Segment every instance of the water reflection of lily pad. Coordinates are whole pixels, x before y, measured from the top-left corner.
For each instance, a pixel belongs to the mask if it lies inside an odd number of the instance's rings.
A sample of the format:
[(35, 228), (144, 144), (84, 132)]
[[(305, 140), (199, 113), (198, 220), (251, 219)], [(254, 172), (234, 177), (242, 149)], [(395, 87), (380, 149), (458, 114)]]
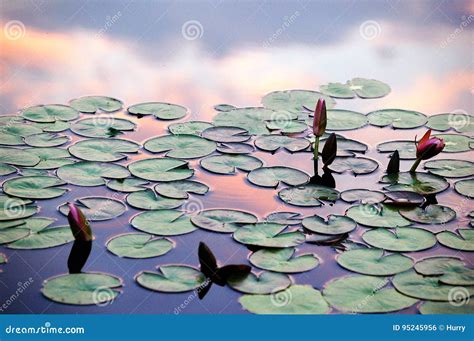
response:
[(196, 227), (191, 223), (190, 218), (183, 212), (177, 210), (165, 209), (158, 210), (154, 210), (140, 213), (131, 219), (131, 225), (138, 230), (155, 235), (168, 236), (187, 234), (196, 230)]
[(320, 263), (318, 258), (312, 254), (295, 255), (295, 248), (270, 248), (268, 249), (262, 249), (255, 252), (250, 256), (249, 261), (255, 266), (270, 271), (288, 273), (299, 273), (309, 271), (317, 267)]
[(243, 293), (252, 294), (267, 294), (276, 293), (285, 289), (290, 286), (292, 282), (288, 275), (284, 274), (269, 272), (264, 271), (258, 274), (250, 273), (245, 276), (230, 275), (226, 283), (233, 289)]
[(14, 148), (4, 147), (0, 147), (0, 164), (7, 164), (17, 166), (35, 166), (40, 162), (40, 158), (34, 154), (29, 152), (25, 150)]
[(187, 109), (184, 107), (179, 105), (167, 103), (157, 102), (148, 102), (146, 103), (142, 103), (130, 106), (127, 110), (130, 114), (139, 116), (154, 115), (157, 119), (166, 120), (173, 120), (183, 118), (187, 113)]
[[(0, 222), (21, 219), (29, 217), (37, 213), (39, 209), (31, 200), (27, 199), (22, 199), (14, 197), (10, 197), (6, 195), (0, 195)], [(0, 224), (0, 228), (2, 227)]]
[(192, 217), (191, 222), (195, 225), (203, 229), (216, 232), (231, 233), (237, 230), (241, 226), (245, 224), (257, 223), (257, 217), (247, 212), (237, 210), (223, 209), (213, 209), (211, 210), (201, 211), (199, 214)]
[(189, 122), (176, 123), (170, 124), (168, 127), (169, 132), (175, 135), (185, 134), (186, 135), (193, 135), (200, 136), (203, 131), (208, 128), (213, 127), (214, 126), (210, 123), (201, 121), (187, 121)]
[(384, 142), (377, 145), (377, 151), (381, 153), (391, 153), (398, 150), (400, 160), (401, 159), (416, 159), (416, 145), (414, 141), (406, 141), (401, 140), (395, 141)]
[(397, 109), (384, 109), (371, 112), (367, 115), (369, 120), (369, 124), (381, 127), (391, 126), (398, 129), (407, 129), (416, 128), (424, 125), (427, 121), (427, 117), (423, 114), (419, 112), (407, 110)]
[[(76, 199), (75, 202), (76, 206), (79, 207), (89, 221), (103, 221), (112, 219), (121, 216), (125, 212), (127, 208), (123, 202), (117, 199), (106, 197), (84, 197)], [(61, 213), (66, 216), (69, 214), (69, 208), (66, 202), (58, 208)]]
[(328, 187), (309, 184), (301, 187), (286, 188), (277, 193), (281, 200), (288, 204), (296, 206), (308, 207), (315, 206), (320, 206), (323, 204), (322, 201), (336, 201), (339, 197), (339, 192), (336, 190)]
[(142, 191), (146, 190), (146, 189), (145, 185), (149, 184), (149, 182), (145, 180), (133, 178), (124, 178), (120, 179), (115, 179), (107, 181), (106, 186), (110, 189), (116, 191), (129, 193), (130, 192)]
[(92, 114), (100, 110), (107, 112), (112, 112), (120, 110), (122, 107), (122, 102), (119, 100), (114, 98), (103, 96), (86, 96), (79, 98), (70, 101), (70, 106), (81, 112), (88, 113)]
[(430, 205), (424, 208), (418, 207), (408, 210), (404, 209), (399, 211), (402, 216), (414, 222), (425, 224), (443, 224), (447, 223), (452, 220), (456, 218), (456, 212), (452, 209), (446, 206), (440, 205)]
[(286, 136), (276, 135), (265, 135), (267, 136), (262, 136), (255, 140), (255, 146), (260, 149), (271, 152), (275, 152), (281, 148), (293, 153), (307, 149), (310, 145), (309, 141), (303, 138), (295, 138)]
[(62, 145), (66, 143), (70, 140), (68, 136), (55, 133), (42, 133), (38, 134), (30, 135), (24, 138), (24, 142), (28, 145), (34, 147), (53, 147)]
[[(45, 148), (28, 148), (24, 150), (28, 152), (36, 155), (40, 158), (40, 162), (34, 166), (34, 170), (46, 170), (59, 168), (59, 167), (75, 163), (75, 160), (71, 158), (71, 156), (67, 150), (59, 148), (51, 147)], [(32, 169), (28, 169), (31, 171)]]
[(67, 184), (59, 178), (52, 176), (22, 176), (9, 179), (3, 183), (3, 190), (6, 194), (22, 198), (33, 199), (49, 199), (58, 197), (67, 192), (67, 189), (59, 186)]
[(81, 186), (98, 186), (106, 184), (106, 179), (126, 178), (130, 175), (129, 171), (124, 166), (109, 163), (105, 163), (84, 161), (85, 162), (78, 162), (60, 167), (57, 171), (57, 176), (61, 179), (70, 184)]
[(374, 172), (379, 166), (377, 162), (371, 159), (362, 157), (336, 157), (332, 164), (328, 167), (333, 171), (337, 173), (342, 173), (347, 171), (351, 171), (354, 175), (367, 174)]
[(390, 251), (403, 252), (413, 252), (428, 249), (436, 244), (436, 237), (429, 231), (419, 228), (399, 227), (394, 230), (384, 229), (375, 229), (364, 233), (362, 237), (365, 242), (374, 247), (375, 247)]
[(464, 251), (474, 251), (474, 229), (458, 229), (456, 233), (449, 231), (444, 231), (436, 235), (437, 238), (440, 244), (453, 249)]
[(281, 183), (291, 186), (297, 186), (305, 184), (309, 181), (309, 175), (302, 171), (293, 168), (281, 166), (276, 166), (272, 167), (263, 167), (253, 170), (249, 173), (247, 177), (250, 182), (258, 186), (267, 187), (277, 187)]
[(206, 279), (203, 273), (193, 267), (184, 265), (162, 265), (158, 267), (159, 272), (152, 272), (146, 271), (139, 273), (136, 277), (137, 283), (146, 288), (154, 291), (174, 293), (190, 291), (196, 289), (205, 284)]
[(352, 219), (348, 217), (344, 216), (330, 214), (325, 221), (325, 219), (317, 215), (307, 217), (303, 219), (302, 224), (306, 229), (312, 232), (323, 234), (334, 235), (348, 233), (354, 230), (357, 226), (356, 222)]
[(53, 123), (58, 120), (63, 121), (68, 121), (73, 120), (79, 117), (79, 112), (75, 109), (71, 107), (64, 105), (40, 105), (27, 108), (22, 111), (22, 117), (30, 121), (42, 123)]
[(106, 245), (107, 249), (114, 254), (120, 257), (135, 258), (137, 259), (157, 257), (165, 254), (173, 249), (173, 242), (166, 238), (158, 238), (142, 233), (128, 233), (126, 234), (118, 235), (109, 240)]
[(346, 215), (360, 224), (371, 227), (383, 227), (387, 228), (408, 226), (412, 223), (400, 215), (397, 208), (391, 205), (377, 204), (363, 204), (361, 205), (356, 205), (351, 207), (346, 211)]
[(237, 169), (249, 172), (255, 169), (262, 167), (263, 163), (261, 160), (255, 157), (246, 155), (219, 155), (208, 157), (200, 161), (201, 167), (211, 172), (221, 174), (235, 174)]
[[(74, 237), (69, 226), (50, 226), (54, 221), (54, 219), (46, 218), (33, 218), (25, 220), (24, 224), (18, 226), (22, 229), (25, 228), (30, 231), (29, 235), (14, 242), (8, 245), (8, 248), (17, 249), (43, 249), (62, 245), (73, 241)], [(0, 230), (0, 233), (4, 230)]]
[(276, 91), (266, 94), (262, 99), (262, 103), (264, 107), (275, 110), (284, 110), (289, 112), (296, 113), (303, 111), (305, 107), (314, 110), (317, 102), (320, 98), (325, 100), (327, 108), (331, 108), (335, 106), (335, 102), (332, 98), (317, 91), (305, 90), (284, 90), (282, 91)]
[(443, 178), (436, 175), (417, 172), (403, 172), (401, 173), (394, 173), (383, 176), (380, 183), (389, 184), (383, 188), (390, 191), (412, 191), (424, 195), (434, 194), (439, 193), (445, 190), (449, 187), (449, 183)]
[(385, 194), (381, 192), (364, 189), (352, 189), (341, 192), (341, 199), (349, 203), (357, 202), (363, 204), (374, 204), (379, 203), (385, 200), (386, 198)]
[(327, 125), (326, 129), (329, 131), (335, 131), (352, 130), (360, 128), (368, 124), (367, 116), (363, 114), (354, 111), (346, 110), (332, 109), (327, 111)]
[(216, 149), (216, 143), (194, 135), (164, 135), (149, 139), (144, 144), (145, 149), (153, 153), (161, 153), (166, 152), (165, 155), (169, 157), (180, 158), (199, 158), (213, 153)]
[(452, 257), (438, 256), (436, 257), (432, 257), (426, 258), (416, 263), (414, 267), (417, 273), (427, 276), (438, 276), (439, 281), (445, 284), (454, 285), (474, 285), (474, 269), (468, 268), (464, 262), (460, 258)]
[(108, 116), (97, 116), (99, 117), (88, 118), (79, 120), (72, 124), (70, 128), (72, 132), (78, 135), (88, 137), (101, 138), (105, 138), (114, 137), (128, 131), (132, 131), (135, 129), (136, 125), (132, 122), (128, 120), (110, 117)]
[(109, 162), (118, 161), (127, 158), (127, 153), (136, 153), (141, 146), (137, 143), (132, 141), (121, 139), (115, 139), (93, 138), (95, 139), (83, 140), (78, 142), (68, 148), (69, 152), (74, 156), (83, 160), (90, 161)]
[(429, 128), (440, 131), (446, 131), (452, 129), (460, 133), (474, 132), (474, 117), (465, 113), (457, 112), (459, 113), (453, 112), (455, 113), (446, 113), (430, 116), (426, 125)]
[(159, 182), (182, 180), (192, 177), (194, 172), (189, 166), (188, 162), (171, 158), (149, 158), (147, 159), (140, 160), (130, 163), (128, 166), (130, 173), (137, 177), (151, 181), (161, 181)]
[(245, 225), (235, 231), (232, 237), (237, 241), (247, 245), (251, 245), (263, 247), (270, 247), (274, 248), (291, 247), (296, 246), (304, 242), (305, 238), (304, 234), (298, 231), (287, 232), (283, 232), (287, 226), (273, 223), (257, 223)]
[(186, 199), (189, 197), (189, 193), (195, 194), (202, 195), (206, 194), (209, 190), (208, 186), (200, 182), (187, 180), (179, 180), (175, 181), (157, 184), (154, 188), (155, 192), (163, 196), (168, 198), (179, 199)]
[(180, 199), (167, 198), (155, 193), (152, 189), (147, 189), (142, 191), (136, 191), (127, 195), (126, 200), (129, 205), (135, 208), (146, 210), (173, 209), (181, 206), (184, 202), (184, 200)]
[(212, 127), (208, 128), (202, 132), (201, 136), (209, 140), (222, 143), (235, 142), (244, 142), (250, 139), (250, 134), (249, 136), (247, 130), (237, 127), (231, 127), (220, 126), (218, 127)]

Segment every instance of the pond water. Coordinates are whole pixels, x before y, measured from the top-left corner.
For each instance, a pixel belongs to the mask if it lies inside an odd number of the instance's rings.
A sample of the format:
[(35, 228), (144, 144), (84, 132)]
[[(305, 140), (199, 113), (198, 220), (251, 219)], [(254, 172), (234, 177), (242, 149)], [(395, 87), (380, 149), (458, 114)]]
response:
[[(270, 91), (290, 89), (316, 90), (328, 82), (344, 82), (357, 76), (382, 80), (393, 88), (388, 96), (378, 99), (336, 99), (336, 108), (367, 113), (376, 109), (395, 108), (416, 110), (428, 115), (449, 112), (471, 113), (473, 102), (471, 28), (469, 2), (460, 1), (452, 6), (435, 1), (390, 3), (338, 1), (331, 5), (317, 2), (292, 2), (275, 4), (259, 2), (229, 4), (219, 1), (196, 3), (186, 2), (122, 3), (39, 4), (36, 8), (21, 1), (6, 5), (0, 19), (3, 25), (17, 19), (20, 23), (21, 37), (14, 39), (4, 31), (0, 43), (1, 66), (0, 114), (9, 115), (31, 105), (61, 103), (86, 95), (106, 95), (122, 100), (125, 108), (112, 116), (132, 120), (138, 128), (119, 137), (142, 143), (151, 137), (166, 134), (168, 124), (193, 120), (212, 121), (215, 104), (228, 103), (240, 107), (260, 105), (261, 98)], [(172, 251), (163, 256), (147, 259), (120, 258), (107, 251), (105, 244), (111, 237), (134, 230), (128, 221), (141, 211), (128, 206), (125, 214), (113, 220), (92, 223), (95, 238), (91, 254), (84, 270), (114, 274), (123, 279), (123, 293), (110, 304), (103, 306), (77, 306), (54, 303), (42, 296), (40, 290), (45, 279), (68, 272), (66, 262), (72, 244), (41, 250), (14, 250), (0, 246), (8, 261), (0, 275), (0, 304), (12, 295), (20, 284), (32, 278), (32, 284), (2, 313), (174, 313), (175, 309), (187, 301), (180, 313), (246, 313), (237, 300), (242, 294), (227, 287), (213, 286), (204, 299), (189, 298), (192, 293), (164, 294), (142, 288), (133, 280), (136, 274), (163, 264), (184, 264), (198, 266), (197, 249), (200, 241), (204, 241), (212, 250), (221, 264), (248, 263), (249, 249), (233, 240), (230, 234), (221, 234), (199, 229), (187, 235), (169, 237), (177, 244)], [(202, 209), (231, 208), (250, 212), (262, 219), (271, 212), (288, 211), (309, 215), (343, 214), (351, 205), (341, 200), (315, 208), (302, 208), (287, 205), (277, 197), (278, 189), (261, 188), (249, 183), (244, 172), (228, 176), (212, 174), (199, 167), (199, 160), (190, 160), (190, 165), (195, 171), (194, 179), (209, 185), (210, 191), (204, 196), (192, 196), (181, 208), (193, 214)], [(369, 175), (334, 174), (337, 191), (354, 188), (381, 190), (380, 180), (388, 164), (388, 154), (377, 153), (376, 144), (396, 139), (412, 140), (426, 131), (426, 127), (403, 130), (368, 126), (361, 129), (341, 132), (343, 136), (368, 144), (370, 150), (363, 156), (378, 160), (379, 168)], [(306, 243), (296, 247), (300, 253), (315, 253), (322, 263), (311, 271), (290, 276), (296, 284), (308, 284), (320, 290), (329, 280), (351, 274), (336, 263), (335, 258), (338, 253), (334, 248)], [(38, 201), (41, 211), (37, 216), (57, 218), (57, 225), (67, 224), (67, 219), (56, 210), (62, 203), (86, 196), (111, 196), (124, 201), (125, 195), (108, 189), (104, 186), (92, 187), (67, 186), (72, 190), (57, 199)], [(164, 101), (186, 106), (190, 112), (185, 118), (169, 122), (146, 117), (140, 119), (125, 112), (128, 106), (145, 101)], [(469, 227), (469, 220), (466, 216), (473, 208), (471, 201), (453, 191), (452, 184), (458, 179), (448, 179), (451, 188), (437, 195), (438, 202), (456, 210), (457, 218), (446, 225), (426, 226), (433, 232)], [(292, 154), (282, 151), (272, 154), (257, 150), (253, 155), (263, 160), (266, 166), (286, 165), (313, 174), (312, 154), (308, 152)], [(450, 255), (461, 257), (470, 267), (474, 267), (473, 253), (450, 249), (438, 244), (430, 249), (406, 254), (417, 260), (432, 255)], [(117, 163), (123, 165), (153, 155), (142, 148), (139, 153)], [(472, 160), (472, 151), (453, 154), (442, 153), (436, 157)], [(348, 239), (359, 241), (368, 228), (358, 226)], [(193, 21), (198, 36), (185, 32), (188, 21)], [(85, 138), (66, 131), (72, 141), (63, 148)], [(398, 313), (418, 313), (417, 304)], [(409, 169), (411, 161), (401, 161), (401, 169)]]

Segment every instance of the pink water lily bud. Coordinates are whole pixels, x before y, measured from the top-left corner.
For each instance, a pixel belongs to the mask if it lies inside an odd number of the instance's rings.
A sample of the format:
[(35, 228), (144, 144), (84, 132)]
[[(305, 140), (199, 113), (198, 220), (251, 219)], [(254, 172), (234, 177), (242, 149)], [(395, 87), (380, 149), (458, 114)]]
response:
[(326, 129), (327, 121), (327, 116), (325, 100), (323, 99), (319, 99), (316, 106), (314, 113), (313, 128), (313, 132), (315, 136), (320, 137), (323, 135)]
[(72, 232), (76, 240), (87, 241), (91, 241), (93, 238), (92, 231), (89, 223), (82, 211), (73, 203), (68, 203), (69, 211), (67, 218)]
[(445, 143), (443, 139), (436, 137), (431, 137), (431, 129), (429, 129), (419, 141), (416, 146), (416, 154), (417, 158), (424, 160), (430, 159), (440, 153), (445, 147)]

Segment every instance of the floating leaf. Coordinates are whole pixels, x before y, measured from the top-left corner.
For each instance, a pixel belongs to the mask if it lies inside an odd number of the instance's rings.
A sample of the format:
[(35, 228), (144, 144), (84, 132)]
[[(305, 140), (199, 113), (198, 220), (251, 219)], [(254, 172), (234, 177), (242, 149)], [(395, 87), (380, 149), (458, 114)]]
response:
[(369, 120), (369, 124), (381, 127), (391, 126), (396, 129), (407, 129), (416, 128), (424, 125), (427, 121), (427, 117), (423, 114), (419, 112), (406, 110), (396, 109), (384, 109), (371, 112), (367, 115)]
[(68, 148), (69, 152), (74, 156), (80, 159), (88, 161), (111, 162), (122, 160), (127, 158), (127, 153), (137, 153), (141, 145), (132, 141), (121, 139), (114, 139), (94, 138), (96, 139), (83, 140), (76, 143)]
[[(41, 161), (35, 165), (34, 170), (44, 170), (55, 169), (67, 165), (72, 164), (76, 161), (69, 157), (71, 157), (68, 151), (60, 148), (49, 147), (47, 148), (28, 148), (24, 150), (39, 157)], [(24, 170), (23, 170), (22, 174), (25, 175)], [(28, 170), (33, 170), (32, 168)]]
[(149, 182), (145, 180), (132, 178), (126, 178), (122, 179), (116, 179), (108, 181), (107, 180), (106, 186), (110, 189), (121, 192), (131, 192), (142, 191), (146, 190), (146, 189), (145, 185), (149, 184)]
[(354, 175), (367, 174), (374, 172), (379, 166), (377, 162), (371, 159), (362, 157), (336, 157), (332, 163), (330, 169), (338, 173), (342, 173), (346, 171), (351, 171)]
[(445, 147), (443, 148), (443, 152), (452, 153), (467, 152), (474, 148), (474, 138), (465, 135), (453, 134), (437, 134), (432, 136), (443, 139), (445, 143)]
[(154, 187), (155, 192), (162, 196), (169, 198), (180, 199), (186, 199), (189, 197), (189, 193), (195, 194), (202, 195), (206, 194), (209, 190), (208, 186), (202, 183), (196, 181), (184, 180), (181, 180), (164, 183), (160, 183)]
[(183, 118), (187, 113), (187, 109), (184, 107), (179, 105), (167, 103), (157, 102), (148, 102), (146, 103), (142, 103), (131, 106), (127, 109), (129, 113), (135, 115), (140, 116), (151, 115), (155, 116), (155, 118), (163, 120), (173, 120)]
[(0, 164), (6, 164), (18, 166), (35, 166), (40, 162), (40, 158), (34, 154), (27, 151), (21, 149), (4, 147), (0, 147)]
[(208, 128), (212, 127), (214, 126), (210, 123), (202, 121), (189, 121), (187, 122), (170, 124), (168, 127), (169, 132), (175, 135), (181, 135), (179, 134), (189, 135), (193, 135), (200, 136), (202, 132)]
[(444, 231), (436, 235), (437, 238), (440, 244), (453, 249), (465, 251), (474, 251), (474, 230), (470, 229), (457, 229), (457, 233), (449, 231)]
[(465, 180), (461, 180), (457, 181), (454, 185), (455, 190), (460, 194), (469, 198), (474, 198), (474, 179), (467, 179)]
[(147, 140), (144, 144), (145, 149), (153, 153), (159, 153), (166, 152), (165, 156), (177, 158), (199, 158), (211, 154), (216, 150), (216, 146), (215, 142), (207, 140), (198, 136), (192, 135), (163, 135)]
[[(31, 200), (27, 199), (23, 199), (12, 197), (5, 195), (0, 195), (0, 222), (4, 222), (6, 221), (26, 218), (32, 216), (38, 212), (38, 208)], [(2, 227), (0, 224), (0, 230)]]
[(283, 110), (294, 113), (302, 112), (306, 107), (313, 112), (317, 102), (320, 98), (325, 100), (327, 108), (331, 108), (335, 106), (335, 101), (330, 97), (319, 92), (308, 90), (286, 90), (282, 91), (276, 91), (266, 94), (262, 99), (262, 104), (267, 108), (275, 110)]
[(18, 170), (14, 167), (9, 165), (4, 164), (0, 164), (0, 176), (4, 176), (9, 175), (16, 172)]
[(341, 83), (329, 83), (325, 85), (320, 86), (320, 91), (325, 94), (332, 97), (339, 98), (354, 98), (356, 94), (361, 98), (378, 98), (383, 97), (390, 93), (391, 89), (388, 85), (380, 81), (373, 79), (355, 78), (350, 81), (347, 81), (345, 84)]
[[(109, 220), (118, 217), (123, 214), (126, 210), (125, 204), (121, 201), (117, 199), (106, 197), (102, 197), (99, 196), (95, 197), (85, 197), (79, 198), (75, 200), (75, 205), (80, 208), (86, 217), (88, 221), (100, 221)], [(58, 208), (61, 213), (66, 216), (69, 214), (69, 208), (66, 202)]]
[(335, 215), (330, 214), (325, 221), (325, 219), (317, 215), (307, 217), (303, 219), (302, 224), (305, 228), (313, 232), (317, 233), (333, 235), (348, 233), (354, 230), (357, 226), (356, 222), (350, 218), (345, 216)]
[(100, 110), (107, 112), (112, 112), (120, 110), (122, 107), (122, 102), (119, 100), (114, 98), (103, 96), (86, 96), (79, 98), (70, 101), (70, 106), (81, 112), (88, 113), (95, 113)]
[[(367, 145), (357, 141), (345, 138), (341, 136), (337, 135), (337, 156), (354, 156), (354, 153), (365, 153), (368, 149)], [(325, 144), (328, 139), (326, 138), (321, 140), (320, 146), (319, 147), (321, 153), (323, 149)]]
[(229, 111), (235, 109), (236, 109), (236, 107), (232, 105), (228, 104), (219, 104), (214, 106), (214, 110), (218, 111), (222, 111), (224, 112)]
[(354, 92), (353, 92), (349, 83), (350, 82), (344, 83), (346, 84), (342, 83), (336, 82), (334, 83), (330, 83), (323, 85), (321, 85), (319, 89), (323, 94), (336, 98), (350, 99), (355, 97), (356, 96)]
[(391, 153), (398, 150), (400, 160), (401, 159), (416, 159), (416, 145), (414, 141), (406, 141), (401, 140), (395, 141), (384, 142), (377, 145), (377, 151), (381, 153)]
[(58, 197), (67, 192), (66, 188), (58, 187), (67, 184), (63, 181), (53, 176), (20, 176), (22, 177), (11, 178), (3, 183), (3, 190), (6, 194), (22, 198), (33, 199), (49, 199)]
[(386, 198), (384, 193), (378, 191), (374, 191), (365, 189), (352, 189), (341, 192), (341, 199), (349, 203), (358, 202), (362, 204), (374, 204), (379, 203), (385, 200)]
[(33, 106), (23, 110), (21, 116), (30, 121), (42, 123), (53, 123), (58, 120), (63, 121), (70, 121), (75, 119), (79, 117), (79, 112), (73, 108), (65, 105), (51, 105), (43, 105)]
[(7, 257), (2, 253), (0, 253), (0, 264), (4, 264), (7, 263)]
[(328, 283), (323, 291), (323, 295), (330, 304), (340, 310), (345, 312), (356, 313), (380, 313), (397, 311), (411, 306), (417, 302), (417, 300), (405, 296), (391, 288), (383, 288), (388, 284), (388, 280), (384, 278), (361, 275), (357, 275), (334, 279)]
[(396, 173), (385, 175), (380, 182), (389, 185), (383, 188), (390, 191), (412, 191), (423, 195), (427, 195), (439, 193), (445, 190), (449, 187), (449, 183), (443, 178), (436, 175), (417, 172), (404, 172), (400, 173)]
[(232, 238), (239, 242), (248, 245), (253, 245), (263, 247), (289, 247), (296, 246), (304, 242), (305, 238), (304, 234), (298, 231), (288, 232), (283, 232), (287, 226), (273, 223), (256, 223), (254, 224), (245, 225), (235, 231)]
[(199, 214), (192, 217), (191, 222), (198, 227), (215, 232), (230, 233), (234, 232), (242, 225), (256, 223), (258, 219), (252, 214), (243, 211), (226, 209), (213, 209), (199, 212)]
[(4, 125), (0, 125), (0, 144), (13, 146), (18, 145), (24, 145), (24, 138), (25, 138), (31, 135), (41, 134), (43, 131), (39, 128), (33, 125), (29, 125), (24, 123), (20, 124), (14, 124), (16, 123), (8, 124)]
[(78, 162), (60, 167), (57, 171), (57, 176), (68, 183), (79, 186), (98, 186), (106, 184), (106, 179), (126, 178), (130, 175), (129, 171), (124, 167), (116, 164), (93, 162), (83, 161), (85, 162)]
[(403, 206), (412, 205), (422, 205), (425, 201), (425, 197), (422, 195), (415, 192), (407, 191), (393, 191), (385, 193), (387, 199), (386, 204)]
[(194, 231), (197, 228), (190, 222), (190, 217), (181, 211), (168, 209), (160, 209), (151, 211), (143, 212), (133, 217), (131, 221), (131, 225), (138, 230), (155, 235), (168, 236), (186, 234)]
[(122, 281), (117, 277), (103, 273), (78, 273), (74, 274), (61, 275), (56, 277), (50, 278), (45, 281), (41, 290), (44, 296), (55, 302), (66, 304), (79, 305), (103, 305), (114, 300), (121, 292), (117, 289), (122, 286)]
[(30, 230), (26, 228), (16, 227), (6, 227), (8, 228), (4, 228), (0, 229), (0, 244), (2, 244), (11, 243), (15, 241), (26, 237), (30, 234)]
[(171, 158), (149, 158), (147, 159), (140, 160), (130, 163), (128, 166), (130, 173), (137, 177), (151, 181), (161, 181), (159, 182), (182, 180), (192, 177), (194, 173), (193, 169), (189, 169), (188, 163), (184, 161)]
[(445, 177), (455, 177), (453, 178), (462, 177), (466, 177), (474, 175), (474, 162), (464, 160), (442, 159), (436, 160), (430, 160), (424, 163), (424, 168), (433, 174)]
[(201, 136), (209, 140), (222, 143), (237, 142), (244, 142), (250, 139), (250, 134), (249, 136), (247, 130), (241, 128), (235, 127), (231, 127), (220, 126), (216, 127), (212, 127), (208, 128), (202, 132)]
[(349, 270), (366, 275), (379, 276), (388, 276), (411, 269), (413, 265), (413, 261), (411, 258), (398, 254), (385, 255), (383, 249), (366, 248), (368, 249), (355, 249), (344, 252), (337, 257), (338, 264)]
[(248, 172), (254, 170), (263, 166), (263, 162), (259, 159), (255, 157), (246, 155), (219, 155), (208, 157), (200, 161), (201, 167), (211, 172), (221, 174), (236, 174), (237, 169)]
[(62, 121), (58, 120), (54, 121), (56, 122), (43, 123), (35, 122), (35, 126), (45, 132), (50, 132), (54, 133), (61, 132), (67, 130), (70, 126), (69, 122)]
[(253, 253), (248, 260), (255, 266), (270, 271), (288, 273), (297, 273), (309, 271), (317, 267), (320, 263), (318, 258), (312, 254), (295, 255), (295, 248), (285, 248), (277, 249), (273, 248), (271, 249), (262, 249)]
[(352, 130), (360, 128), (368, 124), (367, 116), (361, 113), (353, 111), (347, 110), (334, 109), (327, 111), (327, 125), (326, 129), (329, 131), (335, 131)]
[(408, 226), (412, 223), (400, 215), (397, 208), (391, 205), (379, 204), (363, 204), (361, 205), (356, 205), (351, 207), (346, 211), (346, 215), (360, 224), (371, 227), (383, 227), (387, 228)]
[(471, 314), (474, 310), (474, 301), (471, 300), (463, 304), (457, 305), (453, 305), (450, 301), (449, 303), (445, 302), (437, 302), (429, 301), (425, 302), (420, 306), (419, 310), (421, 314), (429, 315), (438, 314), (442, 315), (449, 314)]
[(128, 233), (126, 234), (118, 235), (109, 240), (106, 245), (107, 249), (114, 254), (120, 257), (135, 258), (149, 258), (161, 256), (167, 253), (173, 249), (173, 243), (171, 240), (164, 238), (156, 238), (147, 234), (139, 233)]
[(301, 215), (299, 213), (291, 212), (275, 212), (270, 214), (266, 217), (266, 221), (285, 225), (296, 225), (301, 223), (302, 219)]
[(221, 143), (217, 145), (217, 149), (220, 153), (229, 154), (249, 154), (255, 151), (254, 147), (251, 145), (245, 143), (231, 142), (229, 143)]
[(167, 198), (155, 193), (152, 189), (147, 189), (142, 191), (137, 191), (127, 195), (126, 200), (129, 205), (136, 208), (141, 209), (148, 210), (171, 209), (176, 208), (180, 206), (184, 203), (184, 200), (180, 199)]
[(322, 201), (320, 200), (329, 201), (336, 201), (339, 197), (339, 193), (337, 190), (327, 187), (309, 184), (302, 187), (286, 188), (277, 193), (281, 200), (290, 205), (307, 207), (316, 206), (322, 206)]
[(375, 229), (364, 233), (362, 237), (365, 242), (372, 246), (390, 251), (403, 252), (410, 252), (428, 249), (436, 244), (436, 238), (431, 232), (418, 228), (402, 228), (398, 227), (393, 231), (386, 229)]
[(474, 130), (474, 120), (473, 116), (466, 113), (446, 113), (430, 116), (426, 125), (430, 129), (441, 131), (446, 131), (450, 129), (453, 129), (460, 133), (473, 132)]
[(286, 150), (291, 153), (301, 151), (306, 149), (310, 146), (310, 142), (303, 138), (294, 138), (286, 136), (276, 135), (266, 135), (262, 136), (255, 140), (255, 146), (260, 149), (271, 152), (275, 152), (281, 148)]
[(24, 142), (28, 145), (34, 147), (52, 147), (59, 146), (68, 142), (69, 142), (69, 137), (55, 133), (42, 133), (38, 134), (30, 135), (24, 138)]
[[(255, 107), (250, 107), (248, 108), (240, 108), (225, 112), (219, 112), (214, 118), (214, 123), (216, 126), (231, 127), (237, 127), (246, 130), (251, 135), (260, 135), (267, 134), (271, 131), (266, 127), (266, 122), (271, 120), (276, 117), (275, 111), (263, 108)], [(289, 115), (289, 119), (294, 119), (297, 115)]]
[(308, 127), (306, 123), (301, 121), (293, 120), (275, 120), (277, 121), (273, 121), (267, 122), (267, 128), (273, 131), (274, 130), (278, 130), (283, 134), (290, 134), (301, 133), (305, 131)]
[(291, 279), (286, 274), (282, 274), (269, 272), (264, 271), (257, 275), (250, 273), (245, 276), (230, 276), (227, 280), (228, 285), (235, 290), (245, 293), (252, 294), (268, 294), (275, 293), (281, 291), (285, 289), (291, 285)]
[(205, 284), (206, 278), (200, 271), (190, 266), (182, 265), (162, 265), (158, 267), (159, 272), (152, 272), (146, 271), (139, 273), (136, 277), (137, 283), (146, 288), (154, 291), (165, 292), (170, 292), (174, 293), (190, 291), (196, 289)]
[(417, 273), (427, 276), (438, 276), (440, 282), (451, 285), (474, 285), (474, 269), (468, 268), (460, 258), (452, 257), (429, 257), (417, 262), (414, 267)]
[(105, 138), (114, 137), (127, 131), (132, 131), (135, 129), (136, 125), (132, 122), (128, 120), (105, 116), (97, 116), (99, 117), (88, 118), (79, 120), (72, 124), (70, 128), (72, 132), (78, 135), (87, 137), (100, 138)]
[(258, 186), (267, 187), (277, 187), (281, 183), (291, 186), (297, 186), (305, 184), (309, 181), (309, 175), (302, 171), (293, 168), (281, 166), (276, 166), (272, 167), (263, 167), (252, 170), (248, 175), (247, 178), (250, 182)]
[(414, 222), (425, 224), (444, 224), (456, 218), (456, 212), (450, 208), (446, 206), (438, 205), (430, 205), (425, 208), (418, 207), (408, 210), (400, 210), (399, 213), (404, 217)]

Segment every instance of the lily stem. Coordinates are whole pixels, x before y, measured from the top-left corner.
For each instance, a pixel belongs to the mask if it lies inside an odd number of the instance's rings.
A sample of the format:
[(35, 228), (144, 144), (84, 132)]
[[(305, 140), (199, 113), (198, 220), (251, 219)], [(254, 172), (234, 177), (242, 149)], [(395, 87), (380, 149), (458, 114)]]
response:
[(421, 161), (421, 158), (417, 158), (415, 162), (413, 164), (410, 170), (410, 172), (414, 173), (419, 165)]
[(315, 141), (313, 146), (314, 152), (313, 150), (314, 156), (313, 158), (314, 162), (314, 174), (317, 175), (318, 175), (318, 166), (319, 142), (320, 138), (319, 136), (315, 136)]

